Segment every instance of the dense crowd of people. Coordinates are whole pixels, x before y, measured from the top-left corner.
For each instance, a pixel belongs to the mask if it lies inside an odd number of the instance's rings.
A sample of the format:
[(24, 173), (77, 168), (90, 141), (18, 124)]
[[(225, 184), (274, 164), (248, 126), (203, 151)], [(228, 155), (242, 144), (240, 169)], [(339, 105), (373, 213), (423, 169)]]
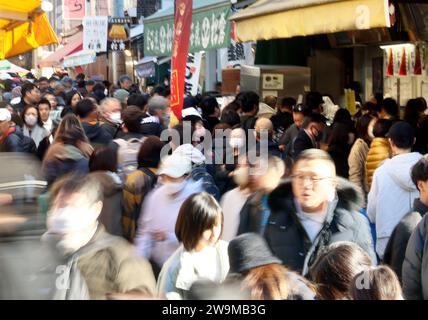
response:
[[(308, 92), (302, 104), (291, 97), (267, 97), (262, 101), (256, 92), (240, 91), (228, 105), (223, 106), (216, 95), (185, 96), (181, 122), (172, 124), (169, 88), (161, 85), (146, 93), (141, 92), (128, 76), (121, 76), (116, 86), (86, 78), (80, 73), (75, 80), (67, 76), (36, 79), (29, 75), (19, 81), (7, 80), (2, 82), (0, 109), (0, 151), (24, 153), (38, 158), (47, 184), (43, 197), (47, 198), (46, 229), (39, 246), (49, 253), (49, 265), (52, 278), (58, 277), (58, 266), (63, 266), (64, 286), (57, 284), (45, 292), (48, 299), (236, 299), (273, 300), (383, 300), (428, 299), (428, 179), (428, 108), (424, 97), (410, 99), (402, 111), (394, 99), (376, 96), (361, 106), (356, 114), (334, 105), (332, 99), (317, 92)], [(0, 205), (14, 201), (10, 195), (0, 193)]]

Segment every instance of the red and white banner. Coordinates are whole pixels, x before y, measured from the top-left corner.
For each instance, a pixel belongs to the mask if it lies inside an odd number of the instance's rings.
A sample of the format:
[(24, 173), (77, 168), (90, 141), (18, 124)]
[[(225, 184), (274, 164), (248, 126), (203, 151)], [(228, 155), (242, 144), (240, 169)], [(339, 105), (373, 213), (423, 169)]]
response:
[(425, 60), (425, 47), (420, 44), (415, 45), (413, 44), (406, 44), (400, 45), (385, 46), (384, 49), (385, 71), (385, 76), (405, 76), (422, 75), (422, 72), (425, 68), (424, 62)]
[(84, 0), (64, 0), (63, 5), (63, 19), (68, 20), (81, 20), (84, 18), (85, 14), (85, 9), (86, 1)]
[(182, 117), (182, 113), (185, 85), (186, 67), (188, 52), (192, 18), (192, 0), (177, 0), (175, 5), (174, 28), (174, 32), (172, 52), (172, 60), (170, 85), (171, 93), (171, 111), (170, 126), (175, 126)]

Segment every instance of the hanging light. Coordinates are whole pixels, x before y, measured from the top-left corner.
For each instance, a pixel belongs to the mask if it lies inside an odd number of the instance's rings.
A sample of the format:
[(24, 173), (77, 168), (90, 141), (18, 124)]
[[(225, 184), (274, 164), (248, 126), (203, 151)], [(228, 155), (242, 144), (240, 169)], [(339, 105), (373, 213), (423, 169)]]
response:
[(49, 12), (53, 11), (53, 4), (51, 2), (47, 1), (42, 1), (41, 5), (41, 9), (45, 12)]
[(128, 49), (127, 48), (124, 52), (126, 56), (130, 57), (132, 54), (130, 50)]

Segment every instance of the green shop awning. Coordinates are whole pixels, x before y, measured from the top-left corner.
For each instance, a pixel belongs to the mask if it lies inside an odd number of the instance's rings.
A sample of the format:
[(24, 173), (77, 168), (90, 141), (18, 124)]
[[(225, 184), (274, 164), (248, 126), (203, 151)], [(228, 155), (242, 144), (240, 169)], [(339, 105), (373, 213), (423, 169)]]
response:
[[(230, 44), (230, 34), (231, 28), (229, 19), (231, 8), (230, 1), (208, 0), (193, 0), (193, 11), (190, 40), (189, 52), (207, 51), (220, 48), (227, 48)], [(167, 56), (172, 54), (172, 46), (174, 22), (174, 8), (169, 8), (158, 12), (144, 19), (144, 42), (145, 46), (144, 51), (145, 56)]]

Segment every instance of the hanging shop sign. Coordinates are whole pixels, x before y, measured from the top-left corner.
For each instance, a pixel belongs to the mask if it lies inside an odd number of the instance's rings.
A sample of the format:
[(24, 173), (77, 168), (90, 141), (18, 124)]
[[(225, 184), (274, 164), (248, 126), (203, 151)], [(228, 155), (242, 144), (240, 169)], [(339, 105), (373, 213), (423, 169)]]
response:
[[(230, 44), (230, 25), (229, 21), (230, 9), (230, 4), (223, 7), (216, 8), (193, 14), (190, 30), (189, 48), (189, 52), (207, 51), (220, 48), (227, 48)], [(145, 47), (144, 51), (145, 55), (162, 56), (171, 55), (173, 46), (174, 22), (173, 18), (157, 22), (145, 21), (145, 34), (144, 32)]]
[(107, 43), (108, 21), (108, 17), (106, 16), (103, 17), (99, 16), (84, 17), (83, 22), (83, 50), (93, 50), (98, 53), (99, 52), (107, 52)]
[(129, 26), (132, 22), (132, 18), (118, 17), (113, 17), (109, 19), (108, 42), (109, 50), (114, 51), (122, 51), (126, 50), (129, 39), (130, 34), (130, 30)]
[(198, 90), (200, 74), (201, 69), (202, 53), (199, 52), (194, 54), (190, 53), (188, 55), (186, 68), (185, 83), (185, 94), (195, 96), (198, 94)]
[(228, 48), (224, 48), (219, 50), (219, 56), (222, 70), (227, 69), (234, 69), (239, 68), (243, 65), (254, 65), (254, 55), (252, 51), (252, 43), (248, 42), (249, 43), (238, 43), (231, 39), (231, 43)]

